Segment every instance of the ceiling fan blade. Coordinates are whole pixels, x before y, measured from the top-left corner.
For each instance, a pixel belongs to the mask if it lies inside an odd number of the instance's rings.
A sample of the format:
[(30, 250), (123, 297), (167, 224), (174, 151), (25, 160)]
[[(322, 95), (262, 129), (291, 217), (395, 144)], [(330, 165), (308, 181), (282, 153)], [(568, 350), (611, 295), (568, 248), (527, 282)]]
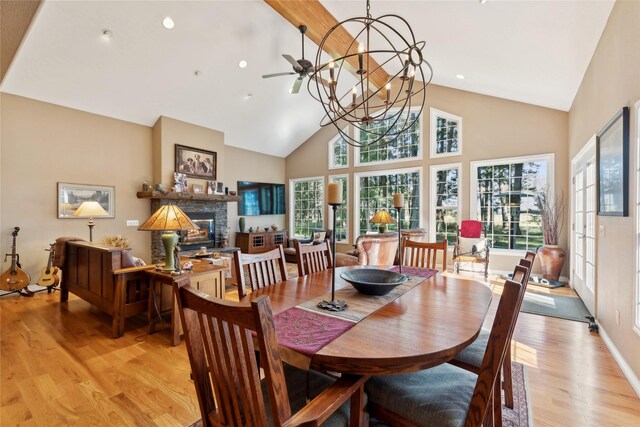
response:
[(262, 78), (268, 78), (280, 76), (293, 75), (298, 74), (294, 72), (283, 72), (281, 73), (277, 73), (265, 75), (262, 76)]
[(302, 69), (302, 68), (298, 62), (298, 61), (294, 59), (291, 55), (285, 54), (281, 55), (289, 62), (290, 62), (294, 69)]
[(303, 77), (299, 77), (299, 78), (295, 80), (294, 84), (290, 92), (291, 94), (295, 94), (299, 93), (301, 85), (302, 85)]

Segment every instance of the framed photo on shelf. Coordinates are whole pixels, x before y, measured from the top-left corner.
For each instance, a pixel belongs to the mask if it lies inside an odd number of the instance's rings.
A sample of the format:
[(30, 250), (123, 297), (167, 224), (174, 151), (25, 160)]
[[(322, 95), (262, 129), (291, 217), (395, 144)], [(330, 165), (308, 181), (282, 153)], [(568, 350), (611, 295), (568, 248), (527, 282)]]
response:
[(629, 108), (625, 106), (611, 119), (597, 135), (597, 148), (596, 153), (598, 193), (598, 215), (605, 216), (628, 216), (629, 170)]
[(75, 212), (84, 201), (97, 201), (108, 214), (100, 218), (115, 218), (115, 186), (110, 186), (83, 184), (78, 184), (57, 182), (57, 204), (58, 218), (62, 219), (75, 218), (85, 218), (80, 216), (74, 216)]
[(187, 192), (188, 190), (188, 185), (186, 175), (181, 173), (174, 173), (174, 191), (180, 193)]
[(189, 177), (205, 179), (216, 179), (217, 153), (210, 151), (175, 144), (175, 172), (183, 174)]
[(219, 195), (223, 195), (224, 193), (224, 185), (222, 182), (218, 181), (210, 181), (213, 192), (212, 194)]
[(197, 184), (192, 184), (192, 188), (193, 194), (203, 194), (203, 185)]

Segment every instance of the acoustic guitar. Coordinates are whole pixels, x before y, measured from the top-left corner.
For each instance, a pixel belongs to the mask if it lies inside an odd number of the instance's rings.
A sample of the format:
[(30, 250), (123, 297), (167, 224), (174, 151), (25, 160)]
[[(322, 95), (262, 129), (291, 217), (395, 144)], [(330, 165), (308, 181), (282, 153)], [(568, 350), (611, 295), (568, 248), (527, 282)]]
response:
[(20, 229), (19, 227), (14, 227), (14, 231), (12, 233), (13, 238), (12, 253), (5, 255), (5, 263), (8, 256), (11, 256), (11, 267), (0, 276), (0, 290), (7, 291), (19, 291), (29, 285), (31, 279), (29, 274), (20, 268), (19, 260), (19, 256), (16, 252), (16, 241), (18, 233)]
[(59, 284), (60, 280), (57, 274), (59, 270), (58, 267), (52, 266), (52, 263), (55, 251), (54, 250), (54, 244), (50, 244), (49, 255), (47, 265), (42, 271), (41, 277), (35, 282), (40, 286), (47, 287), (54, 286)]

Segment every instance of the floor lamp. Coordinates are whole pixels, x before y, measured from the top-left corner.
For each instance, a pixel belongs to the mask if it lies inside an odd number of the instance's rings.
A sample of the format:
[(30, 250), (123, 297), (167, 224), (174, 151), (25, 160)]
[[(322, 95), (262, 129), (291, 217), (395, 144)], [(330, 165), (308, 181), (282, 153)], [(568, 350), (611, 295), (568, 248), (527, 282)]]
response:
[(95, 225), (93, 217), (102, 217), (110, 215), (102, 207), (97, 201), (84, 201), (76, 210), (73, 215), (80, 217), (89, 217), (88, 225), (90, 232), (90, 242), (92, 242), (92, 230)]

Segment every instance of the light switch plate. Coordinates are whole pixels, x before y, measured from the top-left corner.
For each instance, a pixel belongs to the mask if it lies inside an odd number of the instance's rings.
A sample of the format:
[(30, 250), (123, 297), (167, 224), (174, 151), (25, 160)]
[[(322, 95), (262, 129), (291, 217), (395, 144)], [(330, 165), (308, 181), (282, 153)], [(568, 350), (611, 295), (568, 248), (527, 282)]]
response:
[(131, 226), (131, 227), (135, 226), (135, 227), (139, 226), (139, 221), (137, 220), (127, 220), (126, 223), (127, 226)]

